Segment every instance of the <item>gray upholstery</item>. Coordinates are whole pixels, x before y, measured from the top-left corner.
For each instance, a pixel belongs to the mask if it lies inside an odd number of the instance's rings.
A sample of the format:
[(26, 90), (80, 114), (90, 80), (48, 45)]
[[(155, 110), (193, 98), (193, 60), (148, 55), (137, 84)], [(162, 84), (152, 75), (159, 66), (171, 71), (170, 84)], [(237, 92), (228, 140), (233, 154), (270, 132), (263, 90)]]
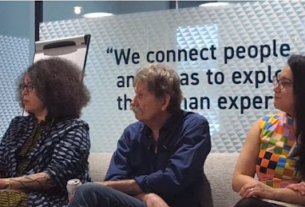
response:
[[(204, 183), (204, 190), (202, 198), (202, 207), (233, 207), (235, 203), (239, 200), (238, 194), (234, 192), (231, 187), (231, 183), (234, 167), (239, 154), (237, 153), (212, 153), (208, 155), (204, 168), (205, 174), (207, 179)], [(89, 158), (90, 168), (90, 173), (93, 181), (102, 181), (108, 168), (112, 153), (91, 153)]]

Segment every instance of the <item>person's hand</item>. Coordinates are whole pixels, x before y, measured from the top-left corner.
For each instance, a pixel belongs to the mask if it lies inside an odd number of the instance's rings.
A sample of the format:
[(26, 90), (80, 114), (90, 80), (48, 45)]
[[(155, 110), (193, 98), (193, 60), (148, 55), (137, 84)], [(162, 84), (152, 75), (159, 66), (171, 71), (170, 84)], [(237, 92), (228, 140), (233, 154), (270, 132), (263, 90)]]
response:
[(147, 207), (169, 207), (165, 201), (159, 196), (157, 194), (151, 193), (144, 193), (142, 194), (137, 196), (139, 199), (146, 203)]
[(68, 196), (69, 203), (73, 200), (74, 196), (74, 194), (72, 194)]
[(299, 192), (303, 197), (305, 194), (305, 182), (299, 182), (301, 183), (289, 184), (286, 188), (293, 190), (294, 191), (295, 191)]
[(255, 181), (248, 183), (243, 186), (240, 191), (239, 194), (242, 198), (252, 197), (256, 197), (268, 199), (272, 199), (273, 197), (274, 188), (271, 187), (259, 181)]

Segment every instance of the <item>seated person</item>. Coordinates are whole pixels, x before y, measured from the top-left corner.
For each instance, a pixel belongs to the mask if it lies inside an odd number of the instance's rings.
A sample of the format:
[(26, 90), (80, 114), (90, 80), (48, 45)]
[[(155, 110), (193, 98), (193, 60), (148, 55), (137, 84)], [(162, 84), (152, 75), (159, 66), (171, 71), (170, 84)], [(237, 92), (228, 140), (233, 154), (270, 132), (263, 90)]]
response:
[(74, 207), (141, 207), (147, 206), (194, 207), (200, 206), (200, 198), (202, 194), (203, 178), (203, 165), (211, 147), (208, 121), (197, 113), (183, 111), (180, 107), (182, 98), (179, 78), (175, 70), (161, 64), (149, 64), (137, 71), (135, 78), (135, 96), (131, 103), (131, 108), (139, 121), (127, 126), (118, 142), (118, 146), (114, 153), (104, 182), (96, 183), (88, 183), (80, 186), (69, 206)]
[[(238, 192), (242, 198), (236, 205), (236, 207), (252, 207), (263, 206), (270, 207), (275, 205), (260, 199), (265, 199), (303, 205), (305, 205), (305, 196), (301, 195), (304, 183), (296, 184), (305, 179), (305, 79), (305, 56), (297, 55), (293, 55), (288, 59), (288, 63), (277, 76), (273, 78), (274, 88), (274, 107), (282, 111), (281, 113), (267, 115), (256, 121), (250, 130), (247, 136), (236, 165), (234, 173), (232, 186), (234, 191)], [(255, 172), (259, 180), (254, 179)]]
[[(79, 119), (81, 113), (81, 109), (89, 102), (90, 96), (89, 92), (81, 79), (82, 76), (81, 69), (69, 61), (58, 58), (50, 58), (41, 60), (33, 64), (21, 75), (20, 86), (18, 93), (18, 98), (21, 104), (30, 116), (19, 116), (13, 119), (8, 128), (1, 141), (0, 148), (0, 190), (0, 207), (22, 206), (35, 207), (58, 207), (68, 204), (68, 197), (66, 189), (66, 184), (69, 179), (77, 178), (84, 182), (89, 181), (88, 168), (88, 159), (90, 146), (89, 131), (89, 127), (87, 123)], [(10, 191), (3, 191), (3, 189), (10, 189)]]

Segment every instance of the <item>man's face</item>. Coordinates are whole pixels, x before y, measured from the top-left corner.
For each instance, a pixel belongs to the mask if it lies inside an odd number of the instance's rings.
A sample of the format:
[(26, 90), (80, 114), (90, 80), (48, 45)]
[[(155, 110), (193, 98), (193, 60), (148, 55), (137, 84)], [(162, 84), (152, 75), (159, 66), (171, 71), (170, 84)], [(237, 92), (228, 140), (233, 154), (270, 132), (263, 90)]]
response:
[(163, 100), (161, 99), (157, 99), (154, 94), (152, 94), (149, 90), (148, 92), (147, 84), (144, 82), (139, 80), (136, 84), (135, 89), (135, 94), (136, 94), (131, 103), (132, 109), (134, 111), (136, 119), (145, 123), (153, 121), (160, 113), (166, 109), (166, 107), (164, 108)]

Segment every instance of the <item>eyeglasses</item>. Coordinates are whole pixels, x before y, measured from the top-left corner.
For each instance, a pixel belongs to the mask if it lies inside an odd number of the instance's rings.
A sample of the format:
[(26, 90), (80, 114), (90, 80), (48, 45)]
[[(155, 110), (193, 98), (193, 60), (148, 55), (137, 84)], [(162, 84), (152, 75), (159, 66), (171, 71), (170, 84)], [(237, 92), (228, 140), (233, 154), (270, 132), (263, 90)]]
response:
[(23, 91), (24, 89), (25, 87), (26, 89), (26, 91), (29, 92), (33, 91), (34, 88), (32, 84), (28, 83), (30, 84), (21, 84), (20, 86), (20, 90)]
[(273, 76), (273, 85), (276, 86), (278, 85), (280, 89), (281, 90), (285, 88), (286, 86), (290, 86), (293, 85), (293, 82), (290, 81), (286, 79), (281, 79), (277, 76)]

